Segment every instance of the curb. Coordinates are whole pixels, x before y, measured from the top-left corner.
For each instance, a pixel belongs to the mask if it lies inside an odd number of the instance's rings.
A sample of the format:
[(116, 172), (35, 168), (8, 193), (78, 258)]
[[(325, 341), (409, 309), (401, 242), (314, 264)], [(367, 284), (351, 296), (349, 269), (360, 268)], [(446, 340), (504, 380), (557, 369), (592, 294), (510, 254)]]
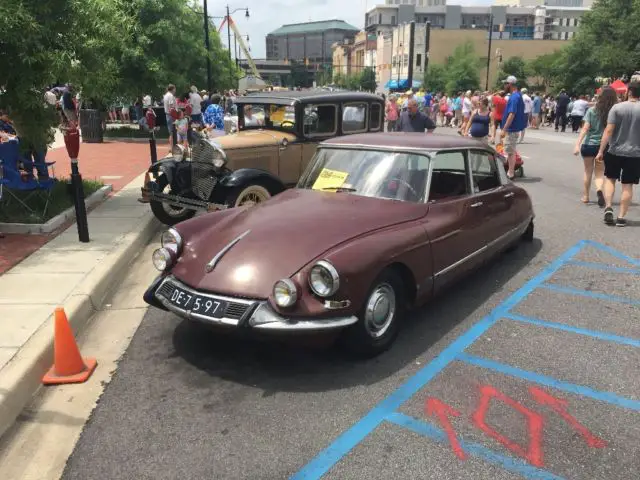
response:
[[(110, 142), (127, 143), (149, 143), (149, 138), (127, 137), (104, 137), (104, 143)], [(156, 145), (163, 144), (168, 144), (170, 140), (163, 138), (156, 138)]]
[[(43, 224), (9, 223), (0, 223), (0, 229), (3, 233), (18, 234), (48, 234), (59, 228), (67, 221), (75, 216), (75, 211), (74, 207), (70, 207)], [(85, 199), (85, 206), (87, 210), (104, 200), (113, 190), (112, 185), (105, 185)]]
[[(10, 428), (41, 386), (41, 379), (45, 372), (50, 368), (53, 356), (53, 313), (22, 347), (13, 358), (2, 370), (0, 377), (0, 437)], [(76, 335), (97, 311), (113, 283), (124, 276), (132, 261), (160, 228), (160, 224), (149, 211), (135, 229), (125, 235), (117, 249), (110, 253), (86, 278), (80, 287), (73, 291), (63, 304), (69, 321)]]

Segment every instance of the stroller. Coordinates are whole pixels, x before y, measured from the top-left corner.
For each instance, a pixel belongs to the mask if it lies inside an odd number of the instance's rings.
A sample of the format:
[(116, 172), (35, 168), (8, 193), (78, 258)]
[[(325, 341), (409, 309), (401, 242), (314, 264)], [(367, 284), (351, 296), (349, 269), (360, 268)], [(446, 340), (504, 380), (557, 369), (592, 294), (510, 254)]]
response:
[[(516, 151), (515, 157), (516, 157), (515, 169), (514, 172), (517, 177), (524, 177), (524, 170), (523, 166), (524, 162), (520, 154)], [(502, 160), (505, 171), (508, 171), (508, 167), (507, 156), (504, 150), (504, 145), (501, 143), (497, 145), (496, 144), (495, 149), (498, 155), (498, 158)]]

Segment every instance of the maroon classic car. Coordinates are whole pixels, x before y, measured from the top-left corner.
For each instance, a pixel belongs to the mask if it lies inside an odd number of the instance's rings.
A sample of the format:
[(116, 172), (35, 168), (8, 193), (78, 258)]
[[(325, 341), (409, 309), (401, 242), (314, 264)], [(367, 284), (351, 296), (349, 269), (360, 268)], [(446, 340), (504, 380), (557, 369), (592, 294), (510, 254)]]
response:
[(243, 329), (284, 332), (342, 329), (342, 338), (349, 348), (366, 355), (376, 354), (391, 346), (406, 308), (422, 304), (438, 291), (488, 258), (522, 240), (533, 240), (533, 213), (531, 200), (525, 191), (509, 181), (492, 148), (471, 139), (449, 136), (399, 133), (378, 133), (340, 137), (322, 143), (296, 187), (252, 208), (237, 208), (203, 215), (171, 227), (162, 237), (162, 247), (154, 252), (152, 260), (161, 273), (145, 294), (146, 302), (191, 320)]

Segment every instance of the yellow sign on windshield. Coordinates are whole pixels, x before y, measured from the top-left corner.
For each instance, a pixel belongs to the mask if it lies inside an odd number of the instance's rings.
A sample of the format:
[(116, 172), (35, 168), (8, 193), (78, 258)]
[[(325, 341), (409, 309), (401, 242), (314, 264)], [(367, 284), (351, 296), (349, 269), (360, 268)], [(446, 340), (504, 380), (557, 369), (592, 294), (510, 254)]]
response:
[(327, 190), (336, 189), (341, 188), (349, 174), (348, 172), (345, 172), (324, 168), (321, 172), (314, 184), (312, 189), (317, 190)]

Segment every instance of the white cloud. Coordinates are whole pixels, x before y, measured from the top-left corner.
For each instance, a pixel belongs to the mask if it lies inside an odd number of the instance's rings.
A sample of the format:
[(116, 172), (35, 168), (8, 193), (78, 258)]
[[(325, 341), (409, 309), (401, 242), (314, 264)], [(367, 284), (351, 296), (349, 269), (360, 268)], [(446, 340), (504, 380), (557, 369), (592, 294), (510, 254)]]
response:
[[(384, 0), (247, 0), (240, 0), (229, 4), (231, 10), (248, 7), (251, 16), (247, 19), (243, 10), (231, 15), (242, 35), (249, 35), (252, 58), (265, 58), (265, 38), (267, 34), (285, 24), (336, 19), (340, 19), (359, 28), (363, 28), (366, 10), (377, 4), (383, 4)], [(222, 16), (226, 15), (225, 5), (209, 0), (208, 5), (210, 16)], [(491, 0), (449, 0), (450, 4), (481, 5), (492, 4)], [(223, 45), (227, 43), (226, 28), (221, 34)], [(222, 20), (214, 20), (218, 27)], [(231, 43), (233, 44), (233, 32)]]

